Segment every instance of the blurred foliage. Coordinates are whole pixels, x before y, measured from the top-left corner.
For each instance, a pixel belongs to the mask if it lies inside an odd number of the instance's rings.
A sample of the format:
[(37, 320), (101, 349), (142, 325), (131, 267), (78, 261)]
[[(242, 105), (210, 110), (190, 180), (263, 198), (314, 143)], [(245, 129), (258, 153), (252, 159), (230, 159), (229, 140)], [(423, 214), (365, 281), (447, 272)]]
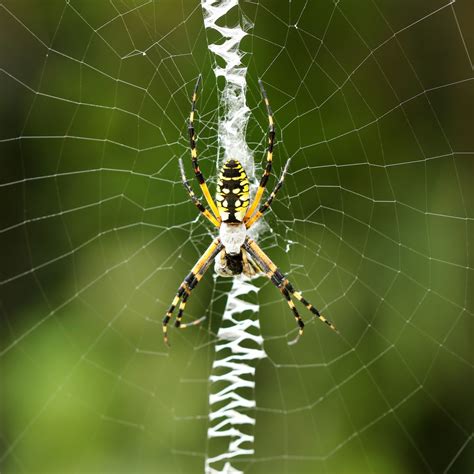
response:
[[(288, 348), (286, 341), (295, 324), (278, 292), (261, 278), (261, 326), (269, 358), (257, 366), (256, 454), (241, 466), (247, 472), (403, 473), (472, 471), (472, 381), (473, 253), (472, 68), (472, 2), (459, 0), (451, 6), (437, 0), (416, 2), (284, 1), (241, 2), (240, 12), (255, 25), (241, 45), (248, 70), (248, 102), (252, 111), (247, 137), (258, 164), (264, 156), (266, 122), (256, 78), (264, 80), (279, 124), (275, 162), (277, 174), (288, 156), (292, 158), (290, 175), (268, 221), (272, 229), (261, 238), (262, 246), (341, 330), (341, 338), (312, 320), (300, 344)], [(206, 276), (187, 307), (189, 319), (208, 314), (209, 324), (185, 334), (172, 332), (172, 350), (162, 346), (161, 317), (183, 277), (207, 245), (213, 232), (189, 202), (178, 177), (177, 157), (188, 157), (186, 126), (190, 92), (198, 72), (204, 77), (198, 112), (199, 145), (202, 166), (213, 188), (216, 165), (220, 81), (215, 80), (207, 44), (215, 38), (204, 30), (200, 2), (188, 0), (91, 2), (87, 0), (3, 0), (0, 5), (0, 121), (2, 225), (1, 230), (1, 405), (2, 472), (201, 472), (206, 449), (208, 378), (229, 282)], [(238, 21), (234, 11), (227, 19), (229, 26)]]

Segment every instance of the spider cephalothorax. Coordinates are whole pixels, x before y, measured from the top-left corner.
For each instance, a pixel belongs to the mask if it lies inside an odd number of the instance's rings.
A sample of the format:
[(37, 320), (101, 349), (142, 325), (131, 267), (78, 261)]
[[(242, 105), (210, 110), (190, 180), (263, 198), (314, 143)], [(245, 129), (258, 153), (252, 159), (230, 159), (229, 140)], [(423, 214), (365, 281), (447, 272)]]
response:
[(203, 175), (198, 164), (194, 123), (195, 105), (201, 76), (198, 77), (192, 98), (192, 105), (189, 122), (189, 134), (193, 169), (204, 196), (212, 212), (206, 209), (194, 193), (186, 178), (183, 163), (179, 159), (182, 181), (192, 201), (204, 216), (219, 230), (219, 234), (204, 253), (181, 284), (163, 320), (164, 341), (168, 344), (168, 322), (181, 299), (175, 326), (183, 329), (191, 325), (199, 324), (204, 318), (199, 319), (189, 324), (182, 324), (181, 322), (187, 300), (191, 293), (211, 264), (215, 259), (215, 270), (219, 275), (229, 277), (242, 274), (249, 276), (253, 276), (259, 273), (265, 274), (284, 296), (299, 326), (299, 334), (295, 342), (303, 333), (304, 324), (291, 298), (293, 296), (322, 321), (335, 330), (331, 322), (322, 316), (317, 309), (304, 298), (300, 292), (295, 290), (289, 281), (257, 244), (247, 234), (247, 230), (258, 221), (271, 204), (276, 194), (283, 184), (290, 160), (286, 164), (278, 182), (266, 201), (258, 208), (272, 168), (272, 161), (275, 132), (273, 116), (266, 93), (261, 82), (259, 83), (267, 109), (269, 124), (267, 156), (266, 166), (254, 199), (250, 206), (249, 181), (246, 173), (239, 160), (231, 159), (224, 163), (219, 174), (216, 197), (217, 205), (212, 198)]

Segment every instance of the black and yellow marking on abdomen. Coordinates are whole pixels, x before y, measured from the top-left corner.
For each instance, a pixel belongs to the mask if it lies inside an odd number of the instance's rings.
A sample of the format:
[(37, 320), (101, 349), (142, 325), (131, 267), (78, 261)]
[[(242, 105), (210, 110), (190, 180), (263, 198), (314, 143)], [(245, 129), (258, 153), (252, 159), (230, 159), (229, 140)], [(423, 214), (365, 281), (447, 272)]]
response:
[(218, 179), (216, 198), (219, 214), (223, 222), (228, 223), (238, 223), (242, 222), (249, 205), (249, 183), (247, 175), (243, 167), (239, 161), (231, 159), (226, 162), (221, 169)]

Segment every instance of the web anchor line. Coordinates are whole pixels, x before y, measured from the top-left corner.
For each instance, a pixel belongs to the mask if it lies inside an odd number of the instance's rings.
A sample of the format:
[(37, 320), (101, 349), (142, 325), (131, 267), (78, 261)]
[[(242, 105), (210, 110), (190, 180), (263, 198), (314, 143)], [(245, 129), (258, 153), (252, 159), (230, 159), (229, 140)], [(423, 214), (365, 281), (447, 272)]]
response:
[[(205, 462), (205, 470), (206, 474), (229, 473), (242, 473), (234, 466), (240, 458), (254, 454), (254, 434), (256, 401), (254, 397), (256, 361), (266, 357), (261, 336), (258, 315), (259, 308), (256, 302), (259, 288), (243, 277), (238, 277), (233, 280), (218, 337), (210, 379), (208, 443)], [(250, 110), (246, 102), (246, 69), (241, 62), (240, 42), (252, 25), (240, 14), (241, 24), (231, 28), (217, 24), (234, 8), (239, 8), (237, 0), (201, 0), (205, 28), (217, 31), (222, 39), (207, 45), (210, 52), (220, 60), (214, 62), (214, 73), (216, 78), (222, 77), (226, 80), (220, 103), (225, 113), (218, 126), (219, 148), (224, 151), (223, 156), (225, 160), (232, 158), (240, 161), (245, 169), (251, 183), (251, 192), (256, 190), (254, 167), (252, 154), (246, 142), (245, 136)], [(254, 237), (262, 227), (263, 223), (254, 227)]]

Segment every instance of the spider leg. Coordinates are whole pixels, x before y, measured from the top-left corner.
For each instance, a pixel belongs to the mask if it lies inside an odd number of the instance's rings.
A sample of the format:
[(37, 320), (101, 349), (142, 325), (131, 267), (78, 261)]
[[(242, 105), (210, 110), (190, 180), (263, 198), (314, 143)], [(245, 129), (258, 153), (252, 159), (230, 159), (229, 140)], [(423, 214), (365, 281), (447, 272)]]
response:
[(177, 292), (162, 322), (163, 328), (163, 335), (165, 343), (169, 346), (167, 332), (170, 319), (181, 298), (183, 299), (179, 312), (181, 313), (179, 321), (180, 322), (187, 300), (191, 292), (196, 286), (215, 257), (219, 253), (223, 246), (218, 238), (216, 238), (200, 258), (194, 266), (191, 271), (183, 281), (179, 287)]
[(189, 323), (183, 324), (182, 325), (181, 320), (183, 315), (187, 300), (190, 295), (190, 292), (184, 294), (180, 305), (177, 317), (175, 323), (175, 327), (177, 327), (181, 329), (184, 329), (190, 326), (195, 326), (200, 324), (205, 318), (205, 316), (202, 317), (196, 320)]
[(244, 247), (251, 256), (264, 271), (267, 276), (271, 281), (284, 295), (298, 322), (300, 328), (298, 338), (292, 343), (296, 342), (303, 333), (304, 324), (297, 312), (298, 311), (293, 310), (293, 303), (288, 300), (288, 296), (292, 295), (304, 305), (304, 306), (332, 329), (337, 332), (337, 330), (333, 324), (323, 316), (319, 312), (315, 307), (302, 296), (301, 292), (295, 290), (289, 281), (272, 261), (254, 241), (247, 237)]
[[(199, 280), (195, 278), (189, 287), (189, 291), (184, 293), (179, 308), (178, 314), (175, 323), (175, 327), (182, 329), (184, 329), (190, 326), (195, 326), (201, 323), (206, 318), (204, 316), (196, 320), (189, 323), (183, 324), (181, 322), (186, 305), (188, 299), (191, 294), (192, 289), (196, 286)], [(205, 271), (201, 270), (200, 275), (201, 273), (201, 277), (207, 269), (205, 266)]]
[(274, 122), (272, 110), (265, 90), (262, 81), (258, 80), (262, 95), (264, 99), (267, 111), (269, 123), (267, 157), (267, 163), (256, 194), (251, 206), (248, 209), (244, 218), (245, 223), (252, 215), (260, 202), (268, 180), (272, 167), (272, 158), (274, 142), (275, 132)]
[[(262, 269), (263, 271), (270, 280), (279, 290), (285, 298), (289, 307), (291, 310), (299, 327), (299, 332), (296, 338), (288, 344), (293, 344), (297, 342), (302, 334), (303, 336), (304, 323), (299, 313), (292, 300), (289, 292), (286, 287), (281, 285), (279, 279), (275, 273), (279, 270), (273, 264), (274, 270), (255, 252), (250, 248), (250, 239), (244, 245), (247, 251)], [(248, 242), (249, 247), (245, 246)]]
[(222, 247), (218, 247), (212, 254), (205, 262), (189, 284), (188, 287), (189, 291), (185, 291), (182, 298), (177, 317), (176, 316), (175, 327), (182, 329), (184, 329), (190, 326), (197, 325), (201, 323), (205, 318), (204, 316), (192, 322), (184, 324), (181, 323), (182, 318), (186, 305), (188, 299), (191, 294), (191, 292), (197, 285), (217, 255), (222, 251)]
[(277, 193), (281, 188), (284, 182), (285, 176), (289, 166), (291, 159), (288, 159), (283, 170), (279, 179), (274, 189), (264, 204), (260, 207), (258, 211), (254, 213), (252, 217), (246, 222), (246, 227), (249, 228), (262, 217), (263, 214), (270, 208), (271, 204)]
[(199, 167), (197, 155), (196, 142), (196, 134), (194, 126), (194, 118), (197, 96), (197, 92), (201, 79), (201, 75), (199, 75), (195, 85), (192, 97), (191, 111), (190, 113), (188, 129), (189, 137), (190, 141), (191, 155), (194, 172), (203, 193), (216, 219), (220, 221), (219, 213), (216, 205), (210, 194), (209, 190), (204, 177)]
[(201, 202), (196, 196), (191, 187), (185, 175), (184, 166), (180, 157), (179, 162), (181, 177), (184, 186), (188, 194), (192, 201), (202, 214), (215, 226), (220, 227), (219, 223), (213, 215), (205, 208)]
[(303, 334), (304, 327), (304, 323), (295, 306), (288, 291), (285, 287), (280, 287), (279, 289), (287, 301), (288, 305), (292, 311), (299, 327), (299, 331), (298, 334), (295, 339), (289, 342), (289, 345), (292, 345), (296, 343)]
[(243, 269), (243, 274), (249, 277), (253, 277), (258, 274), (262, 273), (263, 271), (254, 260), (250, 259), (245, 249), (242, 249)]

